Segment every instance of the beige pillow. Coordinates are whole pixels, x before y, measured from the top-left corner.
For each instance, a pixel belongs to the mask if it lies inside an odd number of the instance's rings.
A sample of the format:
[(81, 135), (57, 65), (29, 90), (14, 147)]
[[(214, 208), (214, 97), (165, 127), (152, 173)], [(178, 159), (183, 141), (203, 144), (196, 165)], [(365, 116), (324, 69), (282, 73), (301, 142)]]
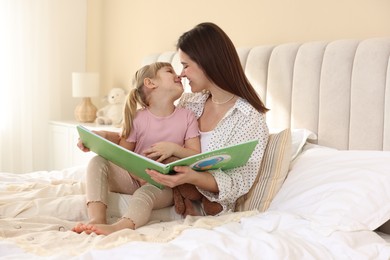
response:
[(248, 193), (237, 200), (235, 211), (259, 210), (261, 212), (267, 210), (274, 197), (281, 187), (287, 175), (291, 158), (291, 133), (290, 129), (286, 129), (276, 134), (270, 134), (266, 149), (262, 161), (258, 175), (252, 187)]

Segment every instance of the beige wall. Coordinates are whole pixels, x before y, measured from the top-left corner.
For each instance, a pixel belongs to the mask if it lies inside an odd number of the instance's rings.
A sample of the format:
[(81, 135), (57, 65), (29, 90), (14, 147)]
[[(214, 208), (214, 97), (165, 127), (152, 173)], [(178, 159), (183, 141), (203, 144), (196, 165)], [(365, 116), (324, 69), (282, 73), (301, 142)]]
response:
[(379, 37), (390, 36), (390, 0), (384, 0), (273, 0), (200, 0), (194, 1), (180, 0), (88, 0), (87, 70), (92, 71), (99, 71), (102, 76), (102, 95), (106, 94), (111, 87), (122, 87), (127, 89), (133, 73), (139, 68), (142, 58), (146, 55), (163, 51), (174, 50), (177, 38), (184, 32), (201, 22), (208, 21), (215, 22), (227, 32), (237, 47), (242, 47), (266, 44), (275, 44), (289, 42), (297, 42), (351, 38), (361, 39), (371, 37)]

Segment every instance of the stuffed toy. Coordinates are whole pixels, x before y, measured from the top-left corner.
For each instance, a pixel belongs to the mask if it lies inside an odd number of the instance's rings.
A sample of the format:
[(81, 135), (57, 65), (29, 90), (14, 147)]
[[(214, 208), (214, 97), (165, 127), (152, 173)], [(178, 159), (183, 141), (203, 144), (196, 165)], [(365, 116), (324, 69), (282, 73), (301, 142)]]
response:
[(216, 202), (212, 202), (202, 195), (194, 185), (190, 184), (183, 184), (173, 188), (173, 194), (175, 209), (176, 213), (183, 215), (184, 217), (188, 215), (195, 216), (201, 215), (194, 208), (191, 201), (200, 201), (203, 205), (203, 209), (207, 215), (215, 215), (222, 211), (222, 206)]
[(96, 114), (97, 118), (96, 117), (96, 122), (101, 125), (113, 125), (118, 126), (121, 124), (123, 117), (123, 110), (126, 99), (126, 92), (121, 88), (112, 88), (108, 94), (106, 98), (109, 104), (98, 110)]

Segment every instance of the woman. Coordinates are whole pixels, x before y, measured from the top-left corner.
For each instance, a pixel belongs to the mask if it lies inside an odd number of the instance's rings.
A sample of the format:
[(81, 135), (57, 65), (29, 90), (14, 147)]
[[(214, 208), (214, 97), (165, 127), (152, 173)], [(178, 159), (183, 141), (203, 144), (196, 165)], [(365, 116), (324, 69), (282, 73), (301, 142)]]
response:
[(265, 119), (265, 113), (268, 111), (245, 75), (235, 48), (232, 42), (223, 30), (213, 23), (201, 23), (180, 37), (177, 44), (177, 48), (183, 69), (180, 76), (188, 79), (192, 93), (186, 93), (181, 97), (179, 105), (193, 111), (198, 119), (201, 136), (201, 152), (212, 150), (252, 139), (258, 139), (259, 143), (247, 164), (244, 166), (225, 171), (219, 170), (204, 172), (197, 172), (185, 166), (175, 167), (176, 175), (164, 175), (152, 170), (146, 170), (152, 179), (164, 185), (172, 188), (185, 183), (195, 185), (202, 194), (211, 201), (215, 201), (222, 205), (222, 213), (233, 211), (237, 199), (248, 192), (256, 178), (268, 139), (268, 129)]

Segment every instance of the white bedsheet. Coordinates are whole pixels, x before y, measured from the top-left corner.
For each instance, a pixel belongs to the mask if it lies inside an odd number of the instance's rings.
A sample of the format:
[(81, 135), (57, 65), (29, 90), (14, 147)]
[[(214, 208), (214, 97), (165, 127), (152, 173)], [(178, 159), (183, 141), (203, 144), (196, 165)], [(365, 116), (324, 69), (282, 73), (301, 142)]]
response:
[[(390, 259), (390, 244), (379, 235), (372, 231), (343, 232), (339, 231), (326, 235), (315, 227), (310, 221), (297, 215), (286, 212), (271, 211), (263, 213), (254, 212), (234, 213), (218, 217), (189, 217), (184, 220), (166, 223), (153, 223), (138, 230), (123, 230), (107, 236), (77, 234), (69, 230), (75, 223), (87, 219), (84, 201), (83, 166), (60, 171), (19, 174), (0, 173), (0, 259), (30, 259), (43, 257), (47, 259), (193, 259), (327, 259)], [(126, 196), (117, 196), (117, 208), (111, 209), (112, 221), (117, 217), (115, 213), (120, 214), (122, 204), (119, 200), (126, 200)]]

